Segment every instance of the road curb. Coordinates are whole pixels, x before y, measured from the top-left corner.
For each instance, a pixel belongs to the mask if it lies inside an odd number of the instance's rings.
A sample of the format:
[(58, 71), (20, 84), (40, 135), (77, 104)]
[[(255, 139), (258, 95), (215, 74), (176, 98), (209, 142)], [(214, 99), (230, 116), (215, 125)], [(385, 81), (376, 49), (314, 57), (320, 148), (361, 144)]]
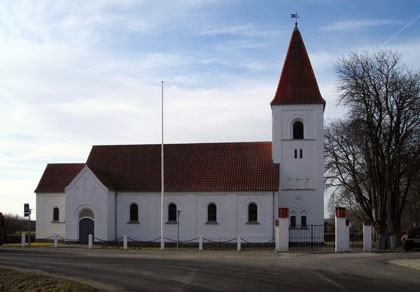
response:
[(393, 260), (388, 262), (395, 265), (397, 265), (412, 269), (419, 271), (420, 271), (420, 260), (416, 259), (408, 259), (404, 260)]

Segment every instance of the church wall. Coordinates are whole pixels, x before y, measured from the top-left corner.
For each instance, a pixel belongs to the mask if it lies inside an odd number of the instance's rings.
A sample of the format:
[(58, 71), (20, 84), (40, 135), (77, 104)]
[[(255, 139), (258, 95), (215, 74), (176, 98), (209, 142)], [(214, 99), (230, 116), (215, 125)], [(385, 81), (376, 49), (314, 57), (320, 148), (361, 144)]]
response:
[(302, 225), (301, 219), (302, 215), (307, 217), (307, 225), (323, 225), (324, 219), (323, 213), (324, 209), (323, 202), (323, 192), (318, 191), (314, 190), (284, 190), (280, 192), (279, 201), (279, 207), (285, 207), (289, 208), (289, 218), (292, 216), (296, 216), (296, 225)]
[[(64, 237), (65, 235), (65, 193), (37, 193), (36, 196), (36, 238), (41, 239), (49, 237), (55, 234)], [(53, 209), (57, 207), (59, 210), (59, 221), (53, 221)]]
[(88, 168), (84, 168), (66, 189), (66, 239), (73, 240), (79, 240), (79, 226), (80, 212), (84, 209), (90, 209), (94, 215), (94, 236), (103, 240), (114, 240), (114, 220), (113, 211), (114, 205), (113, 192), (111, 192), (105, 187), (99, 181)]
[[(271, 240), (273, 236), (273, 192), (238, 193), (228, 192), (172, 193), (165, 193), (164, 200), (164, 233), (166, 238), (177, 240), (178, 225), (168, 222), (168, 206), (172, 203), (176, 204), (178, 210), (182, 211), (179, 218), (179, 223), (180, 240), (190, 240), (201, 236), (214, 241), (223, 241), (235, 238), (237, 234), (249, 241), (260, 242)], [(123, 192), (117, 194), (117, 220), (118, 227), (117, 238), (127, 235), (133, 239), (146, 241), (160, 237), (160, 193), (135, 193)], [(258, 224), (247, 224), (248, 206), (250, 202), (256, 203), (258, 207)], [(133, 202), (139, 206), (139, 223), (129, 222), (130, 206)], [(215, 203), (217, 210), (217, 222), (207, 222), (207, 211), (209, 203)]]

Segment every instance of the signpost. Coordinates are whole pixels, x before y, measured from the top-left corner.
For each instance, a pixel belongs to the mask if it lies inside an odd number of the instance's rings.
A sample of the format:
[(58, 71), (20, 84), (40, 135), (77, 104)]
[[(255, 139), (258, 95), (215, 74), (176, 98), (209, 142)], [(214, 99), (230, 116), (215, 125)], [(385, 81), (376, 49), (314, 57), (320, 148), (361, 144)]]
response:
[(179, 219), (180, 217), (180, 213), (183, 211), (178, 210), (177, 213), (177, 224), (178, 222), (177, 227), (177, 246), (175, 247), (179, 248), (179, 231), (180, 223)]
[(25, 203), (24, 206), (24, 217), (28, 217), (28, 245), (30, 248), (30, 242), (31, 244), (30, 238), (31, 234), (30, 221), (31, 210), (29, 204), (30, 203)]

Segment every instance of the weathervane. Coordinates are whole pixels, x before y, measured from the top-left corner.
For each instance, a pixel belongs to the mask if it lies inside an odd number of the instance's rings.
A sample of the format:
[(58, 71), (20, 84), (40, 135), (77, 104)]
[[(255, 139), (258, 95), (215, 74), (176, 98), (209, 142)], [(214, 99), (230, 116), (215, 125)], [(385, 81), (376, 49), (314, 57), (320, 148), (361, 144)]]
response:
[(297, 12), (295, 14), (291, 14), (291, 18), (295, 18), (296, 19), (295, 22), (295, 26), (296, 28), (298, 23), (297, 20), (299, 17), (299, 16)]

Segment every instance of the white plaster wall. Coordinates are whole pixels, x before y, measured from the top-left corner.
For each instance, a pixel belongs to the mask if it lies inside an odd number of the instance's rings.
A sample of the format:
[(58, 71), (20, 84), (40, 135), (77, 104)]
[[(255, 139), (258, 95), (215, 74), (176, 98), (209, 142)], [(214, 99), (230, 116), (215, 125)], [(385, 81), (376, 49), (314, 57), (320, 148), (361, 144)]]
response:
[(115, 233), (116, 220), (115, 219), (115, 192), (113, 191), (109, 191), (109, 189), (106, 195), (107, 197), (107, 209), (108, 207), (107, 215), (107, 239), (110, 240), (116, 240)]
[[(273, 239), (273, 192), (252, 192), (248, 193), (218, 192), (203, 192), (197, 193), (165, 193), (164, 202), (164, 236), (173, 240), (177, 239), (178, 224), (168, 224), (167, 210), (170, 203), (175, 203), (178, 210), (181, 210), (179, 229), (180, 235), (180, 240), (187, 240), (194, 239), (200, 236), (216, 241), (223, 241), (235, 238), (237, 234), (249, 241), (256, 242), (264, 242)], [(117, 239), (125, 235), (137, 240), (150, 240), (160, 237), (160, 193), (136, 193), (122, 192), (117, 194)], [(258, 224), (247, 224), (248, 205), (251, 201), (258, 205)], [(217, 207), (217, 224), (207, 224), (207, 205), (214, 202)], [(132, 203), (136, 203), (139, 208), (139, 224), (129, 224), (129, 208)]]
[(279, 192), (279, 208), (282, 207), (289, 208), (289, 217), (295, 215), (296, 217), (296, 224), (301, 226), (301, 216), (307, 216), (307, 225), (323, 225), (324, 220), (323, 213), (323, 193), (315, 190), (305, 190), (297, 191), (291, 190), (289, 191), (283, 191)]
[[(56, 234), (62, 237), (66, 236), (65, 235), (65, 220), (66, 216), (65, 203), (65, 193), (36, 193), (36, 238), (41, 239), (49, 237), (52, 235)], [(55, 207), (59, 208), (59, 222), (53, 222), (53, 210)]]
[[(317, 104), (315, 105), (277, 105), (272, 106), (273, 136), (273, 161), (280, 164), (280, 189), (278, 193), (278, 207), (286, 207), (296, 212), (297, 225), (301, 224), (300, 219), (302, 214), (306, 213), (308, 225), (323, 225), (324, 210), (323, 206), (324, 196), (323, 174), (324, 170), (323, 160), (324, 156), (323, 145), (323, 104)], [(298, 139), (294, 140), (292, 135), (293, 123), (298, 120), (304, 123), (304, 139)], [(303, 159), (300, 158), (300, 149), (303, 149)], [(294, 152), (297, 149), (298, 158), (296, 160)]]
[(85, 208), (89, 208), (94, 214), (94, 236), (103, 240), (115, 240), (114, 227), (114, 193), (109, 191), (86, 166), (65, 190), (66, 194), (66, 239), (73, 240), (79, 240), (79, 213)]

